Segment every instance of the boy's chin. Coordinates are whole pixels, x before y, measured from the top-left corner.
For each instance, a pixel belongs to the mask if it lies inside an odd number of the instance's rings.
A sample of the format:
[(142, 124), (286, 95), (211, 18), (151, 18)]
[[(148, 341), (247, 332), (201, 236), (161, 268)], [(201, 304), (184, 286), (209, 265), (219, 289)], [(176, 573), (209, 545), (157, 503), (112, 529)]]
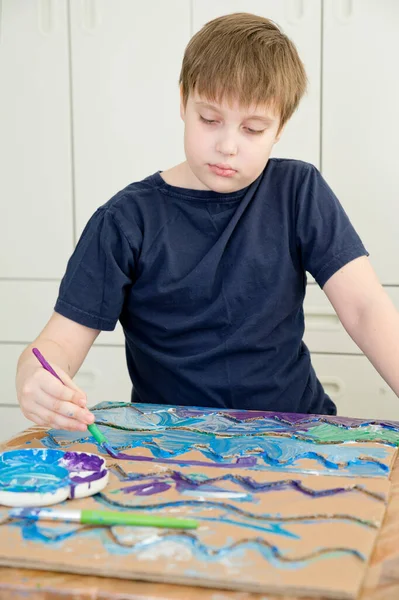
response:
[(221, 177), (216, 175), (211, 175), (213, 176), (208, 176), (204, 182), (210, 190), (217, 192), (224, 193), (232, 193), (241, 189), (249, 185), (241, 180), (243, 179), (237, 175), (230, 178)]

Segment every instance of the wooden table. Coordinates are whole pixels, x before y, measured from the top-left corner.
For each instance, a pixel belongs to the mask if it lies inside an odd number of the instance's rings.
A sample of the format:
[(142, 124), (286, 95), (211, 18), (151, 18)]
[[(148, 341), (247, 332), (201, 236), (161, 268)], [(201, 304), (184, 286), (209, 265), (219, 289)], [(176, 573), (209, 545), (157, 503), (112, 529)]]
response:
[[(276, 596), (185, 586), (134, 581), (50, 572), (0, 567), (0, 600), (299, 600), (296, 596)], [(399, 456), (392, 471), (392, 487), (390, 500), (385, 519), (370, 562), (359, 600), (399, 600)], [(3, 451), (9, 449), (6, 443), (0, 449)], [(304, 599), (302, 596), (300, 600), (322, 600), (321, 598)]]

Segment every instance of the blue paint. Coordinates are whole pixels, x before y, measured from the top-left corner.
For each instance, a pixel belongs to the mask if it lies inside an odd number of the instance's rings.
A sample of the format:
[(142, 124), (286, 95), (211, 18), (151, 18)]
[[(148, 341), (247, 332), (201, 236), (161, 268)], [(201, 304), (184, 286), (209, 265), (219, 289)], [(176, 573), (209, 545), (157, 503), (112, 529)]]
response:
[(22, 538), (26, 541), (30, 541), (34, 542), (43, 543), (52, 547), (61, 549), (63, 546), (63, 542), (77, 535), (80, 526), (65, 525), (61, 525), (56, 528), (52, 527), (47, 527), (39, 525), (39, 521), (23, 519), (23, 522), (18, 521), (12, 524), (13, 527), (18, 527), (21, 531)]
[(45, 493), (52, 492), (70, 485), (69, 470), (53, 465), (28, 465), (24, 464), (19, 466), (7, 467), (0, 468), (0, 490), (10, 492), (38, 492)]
[(289, 432), (292, 436), (298, 431), (303, 433), (325, 422), (340, 428), (351, 429), (373, 426), (377, 428), (394, 430), (399, 431), (399, 422), (371, 420), (333, 416), (308, 415), (293, 413), (280, 413), (264, 411), (243, 411), (231, 409), (225, 409), (215, 410), (214, 408), (170, 406), (153, 404), (102, 402), (95, 406), (96, 422), (103, 423), (112, 422), (116, 416), (122, 415), (123, 421), (129, 429), (130, 422), (136, 429), (144, 429), (153, 428), (157, 430), (172, 427), (182, 427), (195, 428), (200, 426), (201, 431), (235, 433), (246, 433), (252, 429), (262, 432)]
[(6, 452), (0, 455), (0, 490), (10, 492), (51, 493), (70, 484), (70, 475), (68, 469), (59, 465), (59, 456), (65, 454), (60, 451), (29, 448)]
[[(80, 526), (71, 528), (46, 528), (34, 521), (24, 521), (22, 524), (18, 523), (24, 540), (34, 542), (43, 543), (52, 547), (62, 548), (63, 542), (75, 536), (91, 537), (100, 538), (109, 553), (118, 554), (138, 555), (145, 550), (155, 548), (162, 543), (174, 542), (188, 548), (197, 560), (209, 562), (215, 562), (227, 557), (243, 559), (245, 551), (251, 550), (260, 553), (269, 564), (278, 568), (295, 569), (302, 568), (305, 563), (311, 563), (317, 560), (328, 559), (345, 555), (352, 556), (362, 561), (366, 560), (365, 556), (353, 548), (325, 548), (305, 556), (296, 558), (296, 556), (292, 551), (282, 554), (277, 546), (270, 544), (261, 538), (247, 539), (240, 541), (235, 544), (230, 543), (218, 548), (207, 545), (201, 542), (195, 535), (170, 533), (150, 535), (147, 539), (138, 541), (128, 546), (124, 545), (123, 538), (119, 535), (117, 527), (114, 531), (115, 541), (107, 535), (107, 528), (100, 528), (84, 529)], [(121, 544), (117, 543), (120, 538)]]
[(291, 532), (286, 529), (282, 525), (273, 523), (266, 525), (262, 526), (251, 523), (246, 523), (224, 517), (200, 517), (196, 516), (195, 519), (198, 521), (213, 522), (229, 524), (240, 527), (274, 534), (275, 535), (279, 535), (290, 538), (299, 540), (301, 537)]
[[(179, 457), (195, 449), (216, 466), (232, 466), (237, 459), (253, 462), (253, 466), (256, 470), (300, 472), (322, 472), (326, 474), (336, 474), (338, 470), (340, 475), (373, 477), (383, 475), (390, 470), (381, 460), (388, 458), (388, 450), (384, 447), (362, 447), (357, 444), (317, 444), (290, 438), (251, 436), (218, 437), (198, 431), (141, 432), (134, 430), (122, 430), (113, 427), (106, 430), (107, 438), (114, 449), (143, 448), (150, 450), (157, 462), (193, 466), (201, 461), (188, 461)], [(92, 441), (78, 433), (63, 431), (53, 431), (42, 442), (48, 446), (57, 447), (61, 442), (63, 446), (68, 443)], [(126, 454), (118, 453), (118, 458), (152, 462), (151, 457), (138, 456), (129, 458)], [(297, 463), (305, 459), (309, 459), (314, 463), (306, 469)], [(123, 422), (119, 416), (116, 424)], [(199, 466), (209, 464), (204, 461)]]
[(60, 450), (36, 448), (29, 448), (10, 451), (0, 454), (0, 490), (15, 493), (27, 492), (32, 493), (53, 493), (61, 488), (69, 487), (73, 488), (81, 483), (88, 483), (101, 478), (105, 475), (104, 461), (101, 457), (90, 455), (86, 453), (66, 452)]

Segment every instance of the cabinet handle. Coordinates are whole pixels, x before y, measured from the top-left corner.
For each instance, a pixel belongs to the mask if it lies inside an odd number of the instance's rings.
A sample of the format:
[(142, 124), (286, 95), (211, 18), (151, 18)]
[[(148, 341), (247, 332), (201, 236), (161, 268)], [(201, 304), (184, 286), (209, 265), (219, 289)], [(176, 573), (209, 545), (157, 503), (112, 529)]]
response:
[(0, 0), (0, 44), (2, 40), (2, 30), (3, 12), (3, 0)]
[(318, 378), (324, 389), (327, 394), (334, 400), (341, 398), (343, 395), (346, 387), (343, 381), (339, 377), (333, 376), (319, 376), (318, 374)]
[(39, 30), (43, 35), (47, 36), (54, 32), (55, 28), (55, 21), (54, 0), (40, 0), (38, 6), (38, 26)]
[(332, 4), (333, 6), (333, 11), (335, 18), (343, 24), (349, 24), (353, 20), (354, 14), (353, 0), (334, 0)]
[(81, 0), (82, 22), (82, 26), (87, 32), (92, 33), (96, 30), (100, 23), (100, 18), (98, 6), (98, 2), (95, 0)]
[(311, 308), (305, 309), (304, 313), (305, 315), (305, 329), (309, 330), (318, 331), (341, 331), (341, 324), (339, 319), (336, 313), (332, 309), (330, 313), (324, 308), (313, 307)]
[(285, 0), (284, 5), (285, 20), (292, 25), (298, 25), (304, 19), (305, 13), (305, 0)]
[(81, 369), (75, 377), (74, 379), (75, 383), (85, 391), (92, 389), (96, 386), (100, 374), (98, 370), (94, 369)]

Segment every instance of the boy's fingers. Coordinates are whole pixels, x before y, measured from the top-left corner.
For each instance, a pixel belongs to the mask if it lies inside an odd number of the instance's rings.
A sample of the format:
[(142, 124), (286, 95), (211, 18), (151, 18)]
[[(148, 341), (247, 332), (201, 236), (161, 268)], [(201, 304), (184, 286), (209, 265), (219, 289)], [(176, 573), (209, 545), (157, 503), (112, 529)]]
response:
[(87, 427), (85, 424), (80, 422), (75, 419), (69, 418), (57, 413), (51, 411), (41, 406), (37, 405), (34, 412), (31, 413), (33, 419), (37, 422), (41, 419), (43, 425), (53, 428), (74, 431), (86, 431)]
[(58, 367), (54, 367), (57, 373), (65, 385), (79, 393), (82, 397), (86, 397), (85, 396), (84, 392), (80, 389), (69, 375), (64, 371)]
[(64, 401), (72, 402), (82, 407), (86, 406), (85, 394), (80, 390), (76, 391), (76, 385), (73, 390), (67, 385), (65, 385), (49, 373), (43, 370), (38, 372), (37, 376), (40, 380), (40, 388), (49, 394)]
[[(86, 408), (82, 408), (71, 402), (65, 401), (47, 394), (44, 390), (40, 390), (36, 397), (36, 404), (48, 411), (61, 415), (70, 419), (74, 419), (82, 423), (91, 424), (94, 422), (94, 416)], [(29, 410), (34, 411), (33, 405)]]
[(38, 425), (44, 426), (45, 425), (45, 421), (42, 418), (35, 414), (30, 412), (26, 412), (28, 413), (25, 413), (26, 418), (32, 421)]
[(87, 403), (87, 399), (86, 395), (65, 372), (61, 370), (60, 376), (64, 384), (75, 392), (73, 397), (72, 397), (71, 401), (79, 405), (84, 407)]

